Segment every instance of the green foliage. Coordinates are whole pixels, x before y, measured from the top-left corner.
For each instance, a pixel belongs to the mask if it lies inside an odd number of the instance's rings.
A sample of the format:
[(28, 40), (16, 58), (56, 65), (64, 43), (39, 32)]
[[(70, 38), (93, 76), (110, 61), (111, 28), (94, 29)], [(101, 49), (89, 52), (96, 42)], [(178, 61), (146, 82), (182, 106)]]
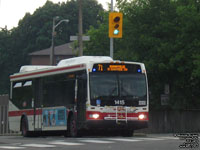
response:
[[(114, 39), (114, 58), (122, 60), (144, 62), (146, 66), (148, 75), (149, 85), (151, 93), (150, 105), (151, 109), (161, 109), (166, 107), (161, 106), (160, 99), (160, 95), (164, 93), (164, 85), (169, 83), (170, 89), (170, 100), (168, 109), (200, 109), (200, 50), (200, 2), (196, 0), (117, 0), (118, 10), (124, 13), (123, 22), (123, 39)], [(32, 15), (27, 13), (19, 23), (19, 26), (9, 31), (5, 29), (0, 30), (0, 67), (3, 72), (0, 76), (0, 93), (4, 93), (8, 91), (8, 75), (18, 71), (20, 66), (29, 63), (28, 53), (45, 48), (50, 47), (51, 43), (52, 22), (52, 18), (59, 15), (61, 19), (68, 19), (71, 21), (67, 24), (63, 23), (56, 29), (56, 45), (68, 42), (70, 35), (76, 35), (78, 31), (78, 6), (76, 0), (72, 0), (65, 3), (55, 4), (48, 0), (43, 7), (37, 9)], [(90, 36), (90, 42), (84, 42), (84, 55), (109, 55), (110, 47), (110, 40), (108, 37), (108, 12), (103, 11), (102, 6), (98, 4), (96, 0), (83, 0), (83, 29), (86, 34)]]
[[(6, 43), (10, 43), (11, 40), (10, 33), (11, 35), (10, 31), (9, 31), (5, 28), (0, 31), (0, 66), (1, 70), (0, 77), (0, 85), (2, 93), (6, 93), (8, 88), (9, 78), (9, 73), (11, 68), (6, 67), (6, 65), (10, 66), (12, 62), (13, 61), (9, 59), (12, 54), (11, 47), (12, 46)], [(9, 62), (6, 60), (10, 60), (10, 61)]]
[[(56, 4), (50, 1), (47, 1), (44, 6), (37, 9), (33, 14), (27, 13), (26, 14), (23, 19), (20, 20), (17, 27), (10, 30), (4, 29), (0, 30), (0, 67), (1, 71), (0, 80), (0, 94), (8, 93), (9, 79), (9, 75), (19, 71), (19, 69), (22, 65), (26, 65), (30, 63), (30, 57), (27, 55), (32, 52), (47, 48), (51, 46), (52, 27), (53, 19), (54, 17), (59, 16), (59, 20), (56, 20), (56, 23), (63, 19), (69, 19), (69, 23), (66, 24), (65, 22), (61, 23), (56, 29), (55, 45), (65, 44), (69, 42), (70, 35), (76, 35), (78, 32), (78, 4), (76, 0), (73, 0), (65, 2)], [(101, 5), (95, 0), (84, 0), (82, 8), (83, 10), (83, 32), (85, 33), (89, 28), (91, 26), (97, 27), (98, 26), (97, 22), (101, 22), (102, 19), (99, 13), (104, 11)]]
[(93, 28), (95, 27), (90, 27), (90, 29), (87, 34), (90, 36), (90, 42), (85, 42), (84, 47), (85, 45), (84, 54), (85, 55), (96, 55), (98, 56), (109, 55), (109, 44), (108, 31), (108, 27), (107, 23), (108, 19), (108, 13), (106, 12), (107, 13), (103, 13), (100, 15), (104, 16), (104, 23), (100, 23), (99, 21), (98, 27), (99, 25), (98, 29)]
[(194, 55), (193, 58), (193, 62), (194, 66), (193, 75), (195, 77), (200, 78), (200, 54), (196, 55)]
[[(148, 74), (150, 91), (151, 91), (151, 97), (150, 106), (154, 109), (159, 109), (163, 108), (160, 102), (160, 95), (164, 93), (164, 84), (170, 84), (170, 104), (168, 108), (175, 109), (199, 109), (200, 107), (200, 51), (200, 30), (200, 2), (195, 0), (188, 1), (176, 0), (134, 0), (130, 1), (124, 0), (117, 0), (118, 8), (124, 14), (123, 33), (123, 39), (115, 39), (114, 52), (114, 58), (116, 59), (136, 61), (144, 62), (146, 66)], [(85, 51), (89, 54), (96, 55), (108, 55), (107, 45), (104, 44), (106, 37), (102, 37), (108, 32), (105, 30), (108, 25), (107, 19), (105, 19), (106, 22), (97, 29), (92, 28), (88, 33), (94, 38), (86, 45)]]

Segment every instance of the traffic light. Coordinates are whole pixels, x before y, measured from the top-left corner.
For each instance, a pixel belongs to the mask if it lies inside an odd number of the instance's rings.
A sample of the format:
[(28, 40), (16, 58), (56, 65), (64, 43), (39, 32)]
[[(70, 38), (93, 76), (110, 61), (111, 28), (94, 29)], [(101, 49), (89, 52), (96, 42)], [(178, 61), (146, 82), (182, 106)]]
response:
[(118, 12), (112, 12), (110, 13), (109, 14), (109, 37), (112, 38), (122, 38), (122, 28), (123, 18), (123, 14)]

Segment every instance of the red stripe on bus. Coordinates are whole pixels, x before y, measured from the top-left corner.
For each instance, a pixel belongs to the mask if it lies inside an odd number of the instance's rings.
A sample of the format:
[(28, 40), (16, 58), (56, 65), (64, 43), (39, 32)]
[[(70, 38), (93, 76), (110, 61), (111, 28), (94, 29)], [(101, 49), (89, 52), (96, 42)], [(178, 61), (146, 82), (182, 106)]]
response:
[[(33, 115), (34, 115), (34, 110), (32, 109), (28, 110), (23, 110), (15, 111), (11, 111), (8, 113), (9, 117), (23, 116), (21, 115), (25, 114), (28, 116)], [(42, 109), (38, 109), (38, 111), (37, 109), (35, 114), (37, 115), (41, 115), (42, 113)]]
[(10, 76), (10, 79), (18, 78), (28, 76), (41, 74), (54, 72), (59, 71), (67, 70), (71, 69), (80, 68), (84, 67), (84, 65), (75, 65), (77, 66), (72, 66), (68, 67), (60, 68), (48, 70), (43, 71), (39, 72), (35, 72), (21, 75), (16, 75)]

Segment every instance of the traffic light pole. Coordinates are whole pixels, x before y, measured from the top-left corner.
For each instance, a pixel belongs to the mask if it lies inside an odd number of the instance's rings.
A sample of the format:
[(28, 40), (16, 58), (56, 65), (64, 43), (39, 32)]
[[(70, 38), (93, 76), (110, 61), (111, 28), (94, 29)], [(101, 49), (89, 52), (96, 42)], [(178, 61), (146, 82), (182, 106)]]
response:
[[(114, 51), (114, 46), (113, 48), (114, 43), (114, 39), (112, 38), (110, 38), (110, 57), (113, 58), (115, 57), (113, 55)], [(111, 12), (113, 12), (113, 0), (111, 0)]]
[(110, 57), (113, 58), (113, 50), (114, 50), (113, 46), (114, 42), (113, 38), (110, 38)]

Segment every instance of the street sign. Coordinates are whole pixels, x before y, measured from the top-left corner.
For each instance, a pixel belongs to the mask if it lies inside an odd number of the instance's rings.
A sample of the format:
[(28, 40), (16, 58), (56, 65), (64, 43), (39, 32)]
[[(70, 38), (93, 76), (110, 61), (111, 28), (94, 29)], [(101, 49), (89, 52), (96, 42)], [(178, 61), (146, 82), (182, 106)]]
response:
[[(82, 40), (85, 41), (90, 41), (90, 36), (82, 36)], [(70, 41), (74, 41), (78, 40), (78, 36), (70, 36)]]
[(70, 36), (70, 41), (74, 41), (78, 39), (78, 37), (76, 36)]

